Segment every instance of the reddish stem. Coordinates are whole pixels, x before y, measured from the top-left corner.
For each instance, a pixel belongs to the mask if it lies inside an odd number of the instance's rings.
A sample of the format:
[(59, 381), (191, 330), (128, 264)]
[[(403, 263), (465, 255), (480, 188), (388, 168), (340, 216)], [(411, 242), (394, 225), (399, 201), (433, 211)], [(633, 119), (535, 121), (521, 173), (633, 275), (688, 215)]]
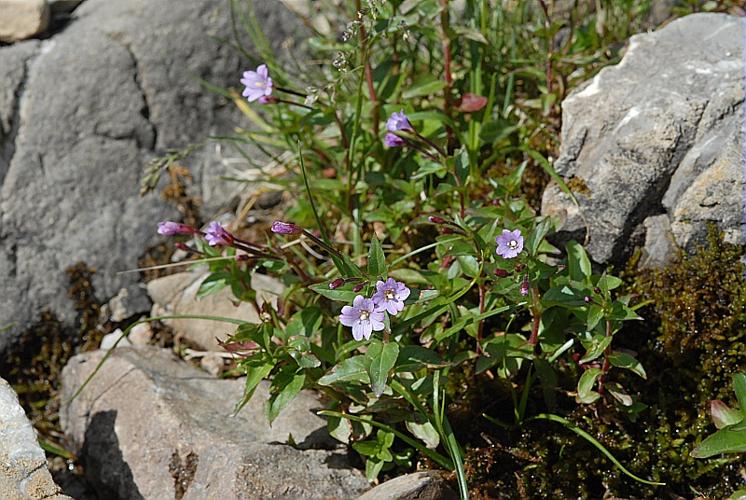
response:
[(358, 18), (360, 22), (359, 35), (363, 60), (364, 60), (364, 72), (371, 102), (373, 106), (372, 113), (373, 136), (377, 137), (379, 132), (379, 107), (372, 74), (372, 70), (369, 59), (369, 54), (367, 44), (367, 35), (364, 24), (362, 20), (361, 9), (361, 0), (355, 0), (355, 4)]

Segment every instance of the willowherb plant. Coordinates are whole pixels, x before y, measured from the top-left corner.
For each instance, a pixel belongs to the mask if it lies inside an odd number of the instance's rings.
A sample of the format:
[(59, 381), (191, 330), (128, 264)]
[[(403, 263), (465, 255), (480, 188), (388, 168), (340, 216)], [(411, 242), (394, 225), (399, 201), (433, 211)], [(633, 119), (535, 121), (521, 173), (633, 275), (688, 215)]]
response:
[[(613, 296), (622, 280), (594, 270), (583, 246), (571, 240), (562, 251), (547, 241), (555, 223), (537, 215), (521, 193), (521, 179), (529, 162), (537, 162), (572, 196), (545, 158), (519, 139), (507, 121), (514, 109), (507, 104), (510, 88), (499, 88), (490, 44), (497, 17), (485, 8), (486, 2), (470, 0), (457, 18), (446, 0), (371, 2), (356, 6), (353, 29), (346, 23), (342, 42), (318, 35), (312, 42), (324, 65), (305, 68), (292, 77), (292, 64), (282, 65), (258, 42), (263, 62), (242, 76), (243, 94), (227, 93), (255, 124), (230, 140), (241, 151), (242, 144), (252, 144), (295, 174), (287, 186), (297, 194), (297, 202), (286, 210), (286, 220), (273, 222), (267, 244), (246, 241), (214, 221), (203, 230), (172, 222), (158, 224), (161, 235), (193, 237), (211, 272), (199, 290), (199, 297), (229, 286), (238, 300), (251, 301), (262, 314), (262, 324), (241, 324), (225, 347), (239, 358), (238, 365), (246, 374), (246, 392), (237, 410), (250, 400), (260, 380), (272, 383), (266, 413), (271, 422), (303, 388), (313, 388), (326, 395), (329, 432), (338, 440), (349, 444), (365, 458), (367, 478), (374, 481), (383, 470), (412, 466), (417, 453), (458, 474), (461, 497), (468, 496), (460, 446), (445, 412), (446, 379), (457, 371), (506, 380), (514, 402), (508, 420), (497, 418), (504, 427), (519, 427), (530, 417), (527, 401), (539, 386), (545, 399), (534, 406), (552, 409), (563, 394), (559, 376), (576, 381), (570, 394), (578, 404), (603, 404), (633, 417), (644, 407), (613, 378), (613, 367), (647, 376), (632, 352), (614, 349), (614, 338), (624, 321), (638, 319), (627, 297)], [(275, 308), (257, 303), (248, 275), (258, 270), (278, 276), (288, 287)], [(261, 40), (250, 10), (239, 19)], [(342, 70), (335, 62), (339, 51), (350, 64)]]

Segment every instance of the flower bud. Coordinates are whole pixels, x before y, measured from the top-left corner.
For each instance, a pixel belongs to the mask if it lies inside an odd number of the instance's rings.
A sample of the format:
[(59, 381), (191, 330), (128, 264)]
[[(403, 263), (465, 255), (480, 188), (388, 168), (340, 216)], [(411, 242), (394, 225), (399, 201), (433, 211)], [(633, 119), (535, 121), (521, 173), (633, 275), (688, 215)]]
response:
[(524, 277), (520, 287), (520, 294), (523, 296), (527, 296), (529, 292), (529, 284), (528, 275), (524, 276)]
[(585, 297), (584, 295), (584, 299), (583, 299), (585, 303), (590, 303), (592, 301), (591, 297), (586, 295)]
[(273, 233), (290, 235), (299, 234), (302, 232), (302, 228), (295, 224), (281, 221), (276, 221), (272, 223), (271, 230)]
[(444, 218), (437, 216), (429, 216), (428, 219), (428, 221), (434, 224), (443, 224), (447, 222)]
[(455, 232), (452, 228), (448, 227), (445, 227), (441, 229), (441, 234), (447, 235), (452, 234)]
[(510, 273), (506, 270), (500, 268), (496, 268), (494, 272), (495, 276), (503, 278), (509, 276)]
[(603, 291), (598, 287), (596, 287), (593, 289), (594, 293), (599, 294)]
[(163, 221), (158, 223), (157, 230), (158, 234), (167, 236), (182, 235), (194, 234), (198, 231), (194, 227), (184, 224), (171, 221)]
[(329, 289), (333, 290), (343, 285), (344, 285), (345, 281), (343, 278), (336, 278), (329, 283)]
[(358, 284), (353, 288), (353, 292), (358, 292), (362, 290), (365, 286), (367, 282), (363, 282)]

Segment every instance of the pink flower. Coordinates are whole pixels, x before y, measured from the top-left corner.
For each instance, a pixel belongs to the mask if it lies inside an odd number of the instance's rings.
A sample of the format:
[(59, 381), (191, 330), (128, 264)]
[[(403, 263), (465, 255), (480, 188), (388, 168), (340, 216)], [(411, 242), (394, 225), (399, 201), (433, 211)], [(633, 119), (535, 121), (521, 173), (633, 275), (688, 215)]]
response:
[(496, 239), (497, 246), (496, 253), (504, 258), (509, 259), (514, 258), (520, 254), (523, 249), (524, 239), (521, 234), (521, 231), (517, 229), (513, 231), (511, 231), (504, 229), (501, 235), (497, 236)]
[(377, 291), (371, 298), (379, 310), (385, 310), (392, 315), (396, 315), (404, 309), (404, 302), (410, 294), (410, 289), (403, 283), (396, 281), (392, 278), (388, 278), (385, 282), (379, 280), (376, 284)]
[(405, 145), (405, 141), (403, 139), (392, 133), (387, 133), (384, 138), (384, 142), (385, 146), (390, 147), (400, 147)]
[(208, 225), (205, 231), (205, 238), (210, 246), (225, 245), (231, 245), (235, 238), (219, 223), (216, 221), (211, 221)]
[(408, 119), (407, 115), (403, 111), (392, 113), (388, 120), (386, 125), (389, 132), (406, 131), (415, 131)]
[(162, 235), (169, 236), (180, 235), (193, 234), (198, 231), (193, 227), (185, 224), (169, 221), (163, 221), (158, 223), (157, 232)]
[(384, 329), (384, 312), (377, 309), (373, 301), (362, 296), (358, 295), (354, 298), (352, 306), (344, 306), (339, 317), (340, 323), (345, 326), (351, 327), (353, 338), (358, 341), (364, 339), (369, 340), (373, 331), (380, 331)]
[[(271, 95), (273, 88), (273, 83), (268, 73), (267, 65), (263, 64), (257, 67), (256, 71), (244, 71), (243, 77), (240, 81), (245, 87), (242, 95), (250, 102), (259, 101), (265, 103), (269, 101), (265, 98)], [(265, 99), (261, 100), (263, 96)]]

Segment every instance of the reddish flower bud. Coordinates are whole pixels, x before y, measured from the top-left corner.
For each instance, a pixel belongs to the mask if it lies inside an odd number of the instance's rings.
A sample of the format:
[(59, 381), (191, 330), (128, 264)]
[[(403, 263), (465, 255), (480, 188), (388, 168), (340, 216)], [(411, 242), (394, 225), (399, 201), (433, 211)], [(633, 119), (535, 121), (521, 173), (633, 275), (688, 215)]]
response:
[(345, 281), (343, 278), (336, 278), (329, 283), (329, 289), (335, 289), (343, 285), (344, 285)]
[(598, 287), (596, 287), (593, 289), (594, 293), (599, 294), (603, 291)]
[(452, 228), (448, 227), (445, 227), (441, 229), (441, 233), (445, 235), (452, 234), (455, 232)]
[(429, 222), (436, 224), (443, 224), (447, 222), (444, 218), (437, 216), (429, 216), (428, 219)]
[(478, 111), (483, 108), (487, 103), (487, 98), (483, 96), (470, 93), (465, 93), (462, 97), (459, 103), (458, 108), (459, 111), (467, 113), (470, 113)]
[(583, 299), (585, 303), (590, 303), (592, 301), (591, 297), (586, 295), (585, 297), (584, 295), (584, 299)]
[(497, 267), (494, 272), (495, 275), (502, 278), (509, 276), (510, 273), (506, 270), (498, 268)]
[(363, 282), (358, 284), (353, 288), (353, 292), (358, 292), (364, 288), (367, 282)]

